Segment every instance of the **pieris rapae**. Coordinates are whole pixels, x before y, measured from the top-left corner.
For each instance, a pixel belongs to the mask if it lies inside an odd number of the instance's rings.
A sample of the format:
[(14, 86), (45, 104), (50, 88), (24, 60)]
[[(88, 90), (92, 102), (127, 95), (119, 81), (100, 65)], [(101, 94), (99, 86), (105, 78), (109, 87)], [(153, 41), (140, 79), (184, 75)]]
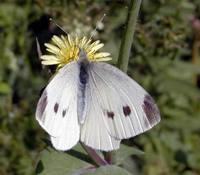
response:
[(46, 44), (48, 51), (53, 55), (46, 55), (42, 56), (42, 64), (47, 65), (58, 64), (59, 70), (47, 86), (42, 95), (38, 103), (36, 113), (36, 118), (42, 127), (50, 134), (52, 143), (55, 148), (59, 150), (67, 150), (73, 147), (79, 140), (89, 146), (95, 149), (107, 151), (118, 149), (122, 139), (129, 138), (144, 132), (150, 129), (160, 121), (160, 113), (154, 101), (146, 91), (131, 78), (114, 66), (98, 61), (103, 61), (110, 60), (109, 53), (97, 51), (104, 45), (97, 41), (92, 43), (85, 38), (72, 37), (69, 35), (66, 37), (60, 37), (54, 36), (53, 39), (54, 44)]

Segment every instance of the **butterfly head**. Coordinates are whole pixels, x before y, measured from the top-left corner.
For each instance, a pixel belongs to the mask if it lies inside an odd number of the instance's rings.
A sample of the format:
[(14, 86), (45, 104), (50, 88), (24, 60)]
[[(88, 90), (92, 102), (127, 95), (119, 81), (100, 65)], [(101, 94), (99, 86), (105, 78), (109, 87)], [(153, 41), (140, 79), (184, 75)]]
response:
[(54, 36), (52, 38), (52, 42), (50, 43), (45, 43), (46, 49), (50, 54), (41, 56), (42, 64), (45, 65), (58, 65), (58, 68), (60, 68), (72, 61), (78, 61), (80, 58), (80, 61), (86, 60), (89, 61), (107, 61), (111, 60), (110, 53), (104, 52), (99, 52), (99, 48), (100, 49), (105, 45), (98, 40), (94, 42), (90, 41), (92, 40), (85, 37), (72, 36), (68, 34), (67, 36), (60, 36), (62, 37)]
[(81, 48), (79, 48), (78, 61), (79, 62), (87, 63), (91, 60), (89, 60), (87, 54), (85, 50)]

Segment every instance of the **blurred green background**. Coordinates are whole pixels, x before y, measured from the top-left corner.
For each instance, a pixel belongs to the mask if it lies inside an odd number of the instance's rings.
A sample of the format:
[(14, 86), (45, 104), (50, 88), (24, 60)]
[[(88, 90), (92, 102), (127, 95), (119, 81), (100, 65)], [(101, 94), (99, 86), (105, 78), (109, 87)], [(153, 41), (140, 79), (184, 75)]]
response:
[[(200, 169), (200, 76), (200, 59), (199, 55), (200, 35), (200, 0), (144, 0), (142, 3), (130, 58), (128, 74), (143, 86), (155, 99), (161, 112), (162, 122), (151, 131), (124, 142), (146, 152), (143, 156), (132, 155), (128, 170), (133, 170), (136, 175), (200, 175)], [(47, 84), (51, 74), (42, 68), (37, 54), (35, 38), (37, 37), (44, 51), (43, 43), (49, 41), (53, 33), (58, 35), (63, 32), (48, 20), (50, 16), (69, 33), (76, 33), (89, 36), (97, 24), (97, 30), (93, 39), (99, 39), (106, 44), (104, 50), (112, 53), (113, 64), (116, 63), (128, 8), (129, 0), (34, 0), (0, 0), (0, 7), (0, 175), (30, 175), (34, 173), (39, 153), (45, 146), (44, 139), (49, 136), (40, 128), (34, 117), (36, 106), (41, 89)], [(97, 22), (105, 12), (107, 16), (103, 22)]]

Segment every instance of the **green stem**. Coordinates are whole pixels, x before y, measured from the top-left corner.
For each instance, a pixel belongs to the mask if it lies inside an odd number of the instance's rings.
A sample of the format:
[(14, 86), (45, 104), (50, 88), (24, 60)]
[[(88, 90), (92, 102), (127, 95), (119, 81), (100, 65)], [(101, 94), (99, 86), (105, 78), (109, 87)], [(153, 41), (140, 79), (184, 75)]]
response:
[[(131, 3), (128, 12), (126, 24), (126, 29), (123, 36), (120, 49), (118, 60), (118, 67), (123, 71), (126, 73), (128, 68), (129, 59), (130, 53), (131, 48), (134, 34), (137, 22), (138, 15), (142, 0), (131, 0)], [(114, 163), (117, 161), (113, 158), (115, 153), (116, 152), (110, 152), (109, 155), (110, 162)]]
[(138, 14), (139, 14), (139, 10), (141, 5), (142, 0), (131, 0), (130, 8), (129, 8), (126, 25), (126, 30), (125, 30), (123, 38), (121, 44), (119, 56), (118, 61), (118, 66), (122, 71), (127, 72), (129, 59), (131, 46), (132, 44), (134, 34), (136, 26)]

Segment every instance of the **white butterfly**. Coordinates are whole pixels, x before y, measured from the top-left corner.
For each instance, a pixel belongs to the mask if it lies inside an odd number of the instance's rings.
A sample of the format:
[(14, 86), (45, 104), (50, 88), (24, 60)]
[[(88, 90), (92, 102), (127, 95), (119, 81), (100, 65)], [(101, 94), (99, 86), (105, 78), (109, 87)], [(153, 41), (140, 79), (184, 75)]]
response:
[(52, 143), (55, 148), (59, 150), (68, 150), (74, 146), (79, 141), (95, 149), (107, 151), (118, 149), (120, 145), (120, 141), (137, 135), (150, 129), (160, 121), (160, 113), (152, 97), (139, 85), (131, 78), (114, 66), (101, 62), (91, 62), (87, 57), (85, 52), (82, 48), (79, 54), (79, 60), (70, 62), (60, 69), (50, 82), (44, 91), (38, 103), (36, 113), (36, 118), (41, 126), (50, 134)]

